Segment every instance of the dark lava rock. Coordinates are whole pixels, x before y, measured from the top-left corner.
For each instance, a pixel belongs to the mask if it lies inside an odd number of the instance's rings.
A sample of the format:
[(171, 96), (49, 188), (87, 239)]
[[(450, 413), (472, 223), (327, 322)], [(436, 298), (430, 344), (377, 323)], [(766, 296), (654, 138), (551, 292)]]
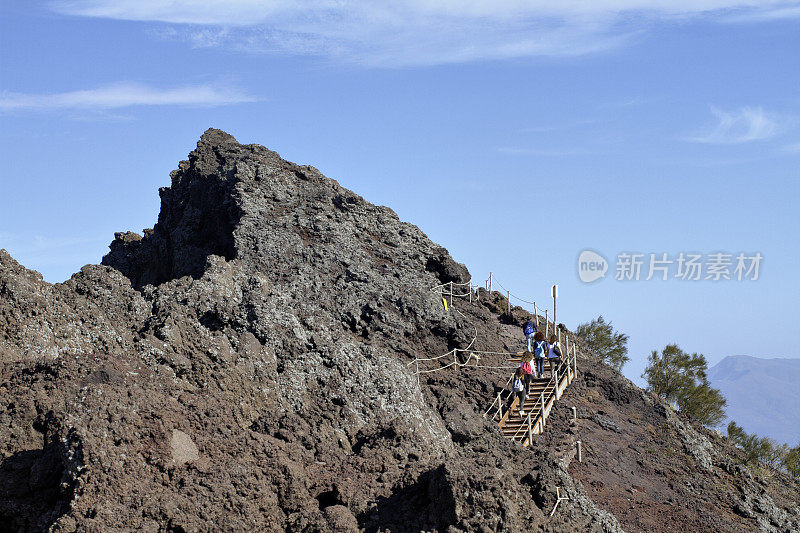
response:
[[(483, 414), (507, 380), (504, 355), (482, 355), (481, 366), (417, 374), (447, 365), (452, 359), (413, 360), (445, 354), (454, 347), (497, 352), (521, 350), (520, 324), (530, 315), (495, 293), (456, 301), (448, 313), (435, 286), (470, 279), (466, 268), (387, 207), (374, 206), (311, 167), (291, 164), (263, 146), (241, 145), (227, 133), (211, 129), (171, 175), (171, 186), (160, 190), (161, 210), (156, 225), (141, 234), (118, 232), (101, 266), (87, 265), (65, 283), (51, 285), (0, 250), (0, 530), (106, 531), (121, 530), (172, 531), (578, 531), (653, 530), (652, 516), (676, 530), (797, 530), (797, 486), (791, 481), (762, 485), (736, 467), (735, 451), (729, 444), (687, 421), (595, 359), (578, 343), (580, 379), (570, 387), (530, 450), (509, 442)], [(667, 502), (687, 502), (670, 522), (663, 519)], [(584, 439), (584, 463), (574, 460), (574, 438)], [(570, 427), (569, 405), (579, 406), (580, 422)], [(637, 486), (636, 512), (624, 495)], [(566, 497), (551, 519), (556, 490)], [(686, 483), (704, 492), (693, 496)]]

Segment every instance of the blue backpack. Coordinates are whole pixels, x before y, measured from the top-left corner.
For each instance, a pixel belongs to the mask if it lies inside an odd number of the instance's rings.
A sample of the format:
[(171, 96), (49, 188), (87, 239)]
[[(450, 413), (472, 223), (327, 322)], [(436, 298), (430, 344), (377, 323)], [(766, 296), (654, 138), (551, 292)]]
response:
[(524, 332), (526, 336), (532, 335), (535, 331), (535, 328), (533, 324), (529, 321), (525, 324), (524, 328)]
[(544, 356), (544, 349), (545, 341), (537, 341), (539, 342), (535, 342), (534, 347), (533, 354), (534, 352), (534, 357), (539, 358), (543, 358)]

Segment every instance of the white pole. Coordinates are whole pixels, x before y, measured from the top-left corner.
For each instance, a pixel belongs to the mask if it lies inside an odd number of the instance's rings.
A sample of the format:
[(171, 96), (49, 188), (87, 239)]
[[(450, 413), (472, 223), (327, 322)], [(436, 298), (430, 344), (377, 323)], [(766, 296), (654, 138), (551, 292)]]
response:
[(530, 414), (529, 412), (528, 419), (528, 430), (529, 446), (532, 446), (533, 435), (532, 428), (532, 419), (531, 421), (532, 409)]
[(558, 336), (559, 341), (560, 339), (560, 332), (557, 325), (557, 308), (556, 306), (558, 294), (558, 285), (553, 285), (551, 290), (552, 290), (553, 303), (554, 311), (553, 319), (554, 327), (556, 329), (556, 333)]
[(551, 361), (551, 371), (553, 375), (555, 384), (555, 394), (556, 400), (560, 400), (559, 387), (559, 383), (557, 371), (557, 367), (554, 366)]
[(490, 272), (489, 281), (489, 292), (491, 293), (493, 290), (493, 274), (494, 273)]
[(471, 282), (469, 282), (469, 302), (472, 303), (473, 293), (473, 288)]
[(576, 443), (577, 447), (577, 457), (579, 462), (582, 462), (582, 444), (580, 440), (579, 439)]
[(540, 394), (541, 409), (540, 414), (541, 425), (542, 431), (544, 430), (545, 420), (545, 403), (544, 394), (543, 390)]
[(538, 331), (539, 324), (537, 307), (535, 302), (533, 303), (534, 309), (534, 313), (537, 329)]
[(549, 341), (549, 310), (546, 310), (545, 313), (546, 326), (545, 339), (548, 343)]
[(415, 361), (416, 365), (416, 372), (418, 380), (418, 385), (420, 385), (420, 381), (419, 366), (419, 361), (417, 360)]
[(501, 394), (499, 391), (498, 394), (497, 398), (498, 404), (498, 408), (499, 418), (501, 421), (503, 417), (502, 406), (502, 401)]
[(551, 518), (554, 514), (559, 504), (562, 499), (560, 496), (560, 490), (558, 486), (556, 489), (557, 495), (557, 499), (554, 505), (553, 509), (550, 514)]
[(573, 372), (575, 376), (576, 378), (577, 376), (577, 359), (576, 346), (577, 345), (573, 344), (573, 367), (574, 365)]
[(450, 300), (449, 304), (452, 308), (453, 304), (453, 283), (451, 280), (449, 283)]
[(572, 406), (573, 419), (573, 423), (577, 421), (577, 410), (576, 406)]

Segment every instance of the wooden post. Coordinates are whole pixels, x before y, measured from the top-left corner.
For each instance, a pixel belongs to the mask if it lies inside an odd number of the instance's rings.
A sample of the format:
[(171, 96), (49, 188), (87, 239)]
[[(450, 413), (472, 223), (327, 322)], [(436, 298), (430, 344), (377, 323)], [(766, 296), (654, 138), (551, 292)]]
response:
[(453, 302), (453, 283), (451, 280), (449, 283), (450, 300), (449, 304), (452, 308)]
[(502, 405), (502, 399), (501, 394), (502, 393), (498, 392), (497, 400), (498, 402), (498, 406), (499, 420), (502, 420), (503, 416)]
[(419, 366), (419, 361), (417, 360), (415, 360), (416, 366), (416, 372), (418, 380), (418, 385), (420, 385), (420, 381)]
[(566, 363), (567, 375), (568, 379), (571, 379), (570, 375), (571, 375), (570, 355), (569, 346), (569, 337), (565, 333), (565, 349), (564, 353), (566, 354), (564, 361)]
[(546, 328), (545, 335), (545, 341), (549, 342), (549, 310), (546, 310), (545, 313)]
[(473, 293), (473, 288), (470, 280), (468, 288), (469, 296), (469, 302), (472, 303)]
[(576, 406), (572, 406), (573, 419), (573, 423), (577, 421), (577, 410)]
[(532, 413), (532, 408), (531, 411), (528, 416), (528, 432), (529, 446), (533, 445), (532, 444), (533, 437), (532, 426), (532, 419), (531, 421)]
[(534, 309), (534, 313), (537, 329), (538, 331), (539, 325), (538, 314), (536, 302), (533, 303)]
[[(571, 372), (572, 370), (572, 379), (575, 379), (576, 375), (574, 367), (575, 357), (575, 343), (573, 343), (572, 348), (572, 352), (569, 357), (570, 367)], [(569, 354), (569, 349), (568, 352)]]
[(576, 443), (577, 447), (577, 457), (579, 462), (582, 462), (582, 444), (580, 440), (579, 439)]
[(577, 358), (576, 347), (574, 343), (573, 346), (573, 373), (576, 378), (577, 376)]
[(555, 387), (555, 396), (556, 400), (560, 400), (559, 387), (559, 383), (557, 371), (557, 367), (554, 366), (551, 361), (551, 371), (553, 375), (554, 379)]
[(507, 313), (510, 318), (511, 314), (511, 311), (510, 306), (511, 308), (510, 301), (510, 291), (507, 291)]
[(553, 508), (549, 516), (552, 518), (561, 500), (559, 487), (557, 486), (556, 488), (557, 498)]
[(493, 274), (494, 273), (490, 272), (489, 281), (489, 292), (491, 293), (493, 290)]
[(553, 318), (554, 328), (556, 329), (556, 333), (558, 336), (559, 341), (560, 339), (560, 332), (557, 325), (558, 324), (557, 319), (557, 308), (556, 306), (558, 294), (558, 285), (553, 285), (551, 289), (553, 300), (553, 305), (554, 311)]
[(541, 427), (542, 431), (544, 430), (545, 420), (545, 403), (544, 392), (543, 390), (540, 394), (541, 410), (540, 409), (541, 423)]

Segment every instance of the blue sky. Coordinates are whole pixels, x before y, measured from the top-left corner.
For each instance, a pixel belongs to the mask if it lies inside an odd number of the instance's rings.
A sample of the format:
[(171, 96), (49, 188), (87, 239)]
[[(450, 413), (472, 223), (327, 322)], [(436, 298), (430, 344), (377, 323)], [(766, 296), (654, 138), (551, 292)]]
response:
[[(800, 358), (800, 334), (794, 309), (800, 296), (800, 216), (800, 1), (671, 0), (602, 0), (570, 3), (540, 0), (386, 2), (382, 8), (349, 1), (273, 2), (246, 0), (225, 2), (92, 0), (0, 4), (0, 149), (3, 198), (0, 213), (0, 246), (51, 282), (63, 281), (85, 264), (99, 262), (115, 232), (153, 227), (159, 209), (157, 187), (169, 185), (169, 175), (207, 127), (223, 128), (242, 142), (263, 144), (296, 163), (311, 164), (374, 203), (388, 205), (464, 261), (480, 284), (493, 270), (498, 280), (522, 298), (546, 302), (551, 282), (560, 284), (559, 319), (572, 327), (601, 313), (632, 338), (626, 374), (638, 381), (649, 351), (675, 341), (688, 351), (704, 353), (712, 364), (728, 354)], [(763, 254), (758, 281), (615, 281), (614, 262), (620, 252), (709, 254), (719, 252)], [(578, 280), (576, 260), (584, 248), (602, 253), (612, 264), (606, 278), (588, 285)]]

